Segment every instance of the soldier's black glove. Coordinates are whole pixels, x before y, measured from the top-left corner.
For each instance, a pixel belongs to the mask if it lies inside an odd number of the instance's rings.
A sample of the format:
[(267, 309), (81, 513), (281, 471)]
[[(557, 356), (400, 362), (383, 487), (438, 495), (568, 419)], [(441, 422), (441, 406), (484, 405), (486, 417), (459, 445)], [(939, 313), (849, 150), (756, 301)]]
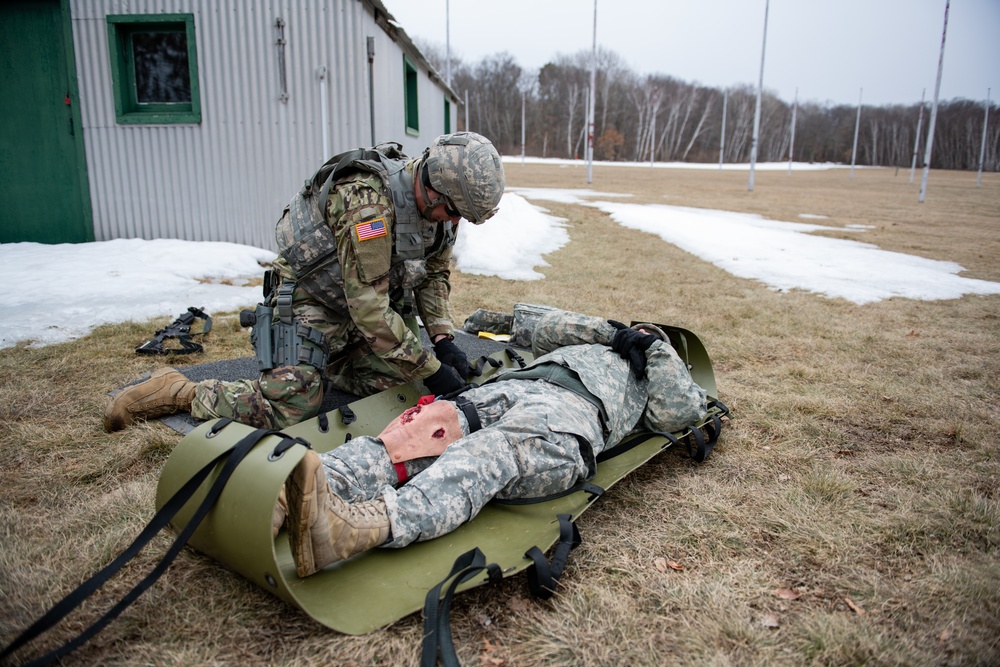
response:
[(468, 379), (470, 372), (470, 367), (467, 355), (449, 338), (443, 338), (434, 344), (435, 353), (441, 364), (450, 366), (454, 368), (464, 382)]
[(438, 371), (423, 380), (427, 388), (436, 396), (440, 396), (463, 388), (466, 384), (452, 366), (442, 363)]
[(618, 321), (608, 320), (608, 323), (617, 329), (611, 344), (612, 349), (628, 362), (637, 380), (644, 376), (647, 362), (645, 353), (653, 343), (659, 340), (656, 336), (633, 329)]

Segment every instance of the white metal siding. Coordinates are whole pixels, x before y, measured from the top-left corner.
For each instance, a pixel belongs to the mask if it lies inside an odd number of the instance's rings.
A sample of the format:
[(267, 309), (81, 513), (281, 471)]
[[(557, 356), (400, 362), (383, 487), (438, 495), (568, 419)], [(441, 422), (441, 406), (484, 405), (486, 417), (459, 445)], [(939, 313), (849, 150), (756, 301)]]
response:
[[(420, 77), (420, 137), (406, 137), (403, 126), (402, 50), (375, 22), (366, 4), (354, 0), (73, 0), (71, 11), (81, 102), (81, 109), (96, 240), (139, 237), (229, 241), (274, 249), (273, 229), (283, 207), (308, 176), (329, 156), (322, 145), (322, 96), (318, 69), (325, 66), (329, 74), (326, 98), (331, 153), (371, 144), (366, 37), (376, 37), (375, 74), (376, 141), (400, 140), (411, 155), (418, 154), (443, 130), (443, 89), (430, 82), (425, 68)], [(106, 14), (190, 13), (194, 15), (202, 123), (188, 125), (120, 125), (116, 122), (110, 68)], [(285, 21), (284, 35), (288, 101), (281, 102), (276, 18)]]

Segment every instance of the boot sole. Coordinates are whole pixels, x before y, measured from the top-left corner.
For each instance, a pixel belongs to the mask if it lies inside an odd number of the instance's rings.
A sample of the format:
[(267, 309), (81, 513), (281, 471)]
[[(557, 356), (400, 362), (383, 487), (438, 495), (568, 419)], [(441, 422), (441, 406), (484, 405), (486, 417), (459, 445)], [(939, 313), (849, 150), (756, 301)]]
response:
[(315, 467), (304, 458), (293, 470), (286, 482), (286, 501), (287, 505), (286, 526), (290, 547), (296, 567), (296, 573), (301, 578), (307, 577), (317, 572), (310, 530), (310, 516), (314, 516), (319, 509), (314, 507), (316, 494), (315, 489), (316, 478)]

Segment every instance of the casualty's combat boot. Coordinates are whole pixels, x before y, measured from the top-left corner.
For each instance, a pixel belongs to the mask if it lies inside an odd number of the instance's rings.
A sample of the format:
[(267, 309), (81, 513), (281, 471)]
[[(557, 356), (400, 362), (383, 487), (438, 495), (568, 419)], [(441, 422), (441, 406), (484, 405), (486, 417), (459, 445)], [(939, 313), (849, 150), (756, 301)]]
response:
[(287, 514), (287, 503), (285, 490), (282, 486), (272, 515), (272, 536), (276, 538), (284, 524)]
[(193, 401), (197, 384), (172, 368), (166, 367), (154, 371), (148, 379), (125, 389), (112, 398), (106, 408), (104, 416), (104, 427), (106, 431), (112, 432), (124, 429), (138, 419), (150, 419), (189, 410)]
[(354, 504), (348, 503), (330, 490), (319, 455), (313, 450), (309, 450), (286, 481), (287, 512), (286, 527), (298, 577), (308, 577), (328, 564), (342, 560), (385, 543), (390, 535), (390, 524), (385, 502), (381, 499)]

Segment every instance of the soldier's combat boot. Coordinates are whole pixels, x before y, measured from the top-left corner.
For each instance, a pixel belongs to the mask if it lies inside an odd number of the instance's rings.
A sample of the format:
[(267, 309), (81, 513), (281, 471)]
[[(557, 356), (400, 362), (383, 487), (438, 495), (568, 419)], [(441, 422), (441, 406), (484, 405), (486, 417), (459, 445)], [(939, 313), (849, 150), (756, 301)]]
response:
[(193, 400), (197, 383), (191, 381), (173, 368), (166, 367), (154, 371), (147, 380), (125, 389), (111, 399), (106, 408), (104, 415), (104, 427), (106, 431), (112, 432), (124, 429), (138, 419), (150, 419), (189, 410)]
[(287, 512), (286, 527), (298, 577), (307, 577), (329, 564), (342, 560), (385, 543), (390, 535), (390, 525), (385, 503), (382, 499), (354, 504), (348, 503), (330, 490), (319, 455), (310, 449), (286, 481)]

